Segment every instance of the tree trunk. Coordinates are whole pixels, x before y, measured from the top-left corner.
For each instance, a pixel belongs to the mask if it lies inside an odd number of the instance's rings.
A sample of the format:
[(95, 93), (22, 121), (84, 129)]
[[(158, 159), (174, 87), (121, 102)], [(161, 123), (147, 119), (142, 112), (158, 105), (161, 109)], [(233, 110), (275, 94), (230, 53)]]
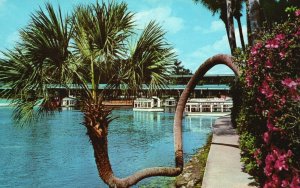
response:
[(241, 22), (240, 17), (241, 19), (241, 15), (242, 14), (238, 13), (237, 14), (235, 17), (236, 21), (237, 19), (238, 26), (240, 37), (241, 44), (243, 52), (244, 50), (245, 52), (245, 45), (243, 33), (242, 28)]
[(253, 41), (252, 43), (251, 34), (251, 29), (250, 22), (250, 18), (249, 11), (250, 13), (249, 8), (250, 8), (249, 6), (249, 2), (250, 1), (246, 0), (246, 14), (247, 28), (247, 32), (248, 44), (251, 45), (252, 45)]
[(230, 46), (229, 30), (228, 26), (227, 15), (227, 11), (226, 14), (221, 13), (220, 18), (223, 22), (225, 25), (226, 32), (229, 45)]
[(87, 129), (87, 133), (93, 146), (95, 159), (100, 177), (110, 187), (125, 188), (134, 185), (141, 180), (148, 177), (157, 176), (177, 176), (182, 172), (183, 166), (182, 132), (182, 124), (183, 114), (187, 100), (197, 84), (207, 71), (214, 66), (218, 64), (224, 64), (231, 68), (236, 75), (240, 75), (238, 69), (232, 62), (232, 57), (223, 54), (217, 55), (210, 58), (203, 63), (192, 77), (180, 97), (176, 110), (173, 129), (174, 129), (174, 139), (175, 159), (176, 167), (156, 167), (143, 169), (130, 176), (121, 179), (114, 176), (109, 159), (107, 138), (108, 132), (108, 126), (111, 120), (110, 116), (110, 110), (105, 110), (100, 99), (96, 105), (94, 102), (86, 102), (84, 108), (84, 117), (85, 119), (84, 124)]
[(249, 16), (247, 16), (247, 25), (249, 21), (249, 23), (248, 27), (250, 32), (248, 33), (249, 37), (249, 41), (248, 43), (253, 46), (255, 42), (256, 35), (254, 34), (258, 32), (261, 26), (261, 14), (260, 5), (258, 0), (248, 0), (247, 3), (248, 3), (247, 5), (248, 9), (247, 7), (248, 12), (247, 12)]
[(234, 29), (233, 15), (232, 8), (232, 4), (231, 0), (226, 0), (227, 10), (227, 20), (229, 32), (229, 42), (231, 50), (231, 54), (233, 54), (235, 49), (236, 49), (236, 41)]

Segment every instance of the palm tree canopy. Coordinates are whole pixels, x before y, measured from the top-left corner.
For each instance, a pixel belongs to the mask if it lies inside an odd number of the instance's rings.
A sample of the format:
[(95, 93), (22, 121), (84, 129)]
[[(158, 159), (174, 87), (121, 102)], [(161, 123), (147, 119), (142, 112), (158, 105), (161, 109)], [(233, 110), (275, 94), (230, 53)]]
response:
[[(200, 3), (206, 8), (214, 15), (217, 13), (220, 13), (220, 17), (224, 22), (224, 19), (226, 19), (227, 6), (226, 5), (226, 0), (192, 0), (196, 3)], [(244, 0), (232, 0), (232, 9), (235, 17), (236, 16), (241, 16), (241, 12), (243, 7), (243, 4)]]

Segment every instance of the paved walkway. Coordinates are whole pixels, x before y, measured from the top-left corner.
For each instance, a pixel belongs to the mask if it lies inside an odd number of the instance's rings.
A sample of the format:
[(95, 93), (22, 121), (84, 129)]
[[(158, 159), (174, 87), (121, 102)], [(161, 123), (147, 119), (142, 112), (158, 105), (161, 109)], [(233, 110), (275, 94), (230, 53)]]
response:
[(209, 153), (206, 166), (204, 177), (202, 184), (202, 188), (236, 188), (255, 187), (249, 185), (252, 181), (250, 176), (242, 171), (242, 164), (240, 161), (240, 150), (238, 147), (238, 136), (236, 133), (235, 129), (233, 129), (231, 125), (231, 121), (229, 116), (225, 116), (218, 119), (216, 121), (213, 128), (213, 135), (212, 144)]

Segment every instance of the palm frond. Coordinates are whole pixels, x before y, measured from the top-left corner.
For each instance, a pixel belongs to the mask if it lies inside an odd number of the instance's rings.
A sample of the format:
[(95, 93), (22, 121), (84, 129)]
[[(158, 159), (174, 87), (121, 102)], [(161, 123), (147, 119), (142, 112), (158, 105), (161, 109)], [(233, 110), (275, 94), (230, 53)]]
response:
[(175, 60), (175, 55), (171, 46), (166, 42), (164, 37), (165, 33), (161, 27), (152, 20), (145, 28), (138, 39), (136, 44), (132, 50), (129, 58), (125, 67), (123, 75), (130, 88), (136, 92), (138, 91), (143, 84), (147, 84), (150, 88), (150, 92), (157, 90), (164, 86), (168, 79), (170, 74), (170, 68), (173, 64)]
[[(49, 106), (45, 105), (47, 101), (51, 100), (51, 94), (48, 88), (48, 84), (66, 84), (72, 82), (75, 70), (71, 68), (73, 66), (69, 59), (71, 54), (68, 48), (72, 33), (72, 26), (70, 25), (68, 16), (63, 19), (60, 7), (56, 13), (51, 4), (47, 3), (45, 11), (41, 8), (33, 14), (32, 13), (30, 22), (25, 28), (20, 31), (20, 37), (21, 39), (16, 48), (5, 53), (4, 54), (5, 58), (0, 63), (0, 80), (4, 82), (12, 90), (6, 90), (4, 96), (15, 99), (16, 107), (14, 118), (19, 121), (28, 122), (27, 120), (34, 119), (33, 115), (38, 114), (33, 112), (34, 106), (38, 100), (43, 99), (45, 102), (40, 108), (50, 109)], [(41, 113), (48, 110), (40, 110)]]

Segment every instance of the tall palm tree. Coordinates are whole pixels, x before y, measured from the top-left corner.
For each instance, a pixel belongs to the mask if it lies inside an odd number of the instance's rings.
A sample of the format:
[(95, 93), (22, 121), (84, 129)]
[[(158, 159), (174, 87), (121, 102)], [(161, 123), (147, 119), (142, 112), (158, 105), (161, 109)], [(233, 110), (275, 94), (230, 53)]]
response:
[(231, 50), (231, 54), (233, 54), (235, 49), (236, 49), (237, 45), (236, 47), (236, 41), (234, 28), (233, 15), (232, 4), (232, 0), (226, 0), (227, 17), (228, 31), (229, 36), (228, 39), (229, 37), (229, 42)]
[[(49, 112), (57, 108), (51, 100), (54, 94), (48, 89), (50, 84), (58, 84), (68, 86), (67, 84), (76, 82), (84, 90), (84, 104), (82, 110), (84, 114), (84, 125), (93, 146), (95, 159), (100, 178), (111, 187), (128, 187), (147, 177), (160, 175), (174, 176), (179, 174), (182, 169), (182, 151), (176, 152), (176, 168), (165, 168), (161, 167), (145, 169), (129, 177), (122, 179), (115, 177), (111, 167), (108, 155), (107, 137), (109, 124), (112, 120), (111, 111), (102, 105), (103, 93), (98, 93), (98, 84), (105, 73), (110, 78), (108, 84), (127, 83), (129, 88), (137, 92), (143, 82), (148, 84), (151, 90), (159, 89), (164, 83), (168, 76), (168, 72), (175, 59), (172, 47), (165, 41), (163, 29), (153, 22), (149, 23), (137, 40), (136, 44), (130, 45), (134, 48), (128, 48), (127, 38), (133, 33), (133, 18), (125, 3), (119, 3), (114, 3), (89, 5), (77, 7), (72, 17), (63, 17), (60, 8), (57, 13), (50, 4), (46, 4), (46, 13), (41, 9), (31, 16), (31, 22), (20, 32), (21, 40), (15, 49), (4, 53), (6, 58), (0, 61), (0, 80), (12, 89), (5, 91), (6, 97), (12, 97), (18, 102), (14, 114), (16, 119), (24, 123), (28, 122), (34, 118), (36, 114), (42, 114)], [(35, 106), (39, 99), (43, 99), (42, 105), (38, 107), (38, 113)], [(88, 83), (92, 83), (92, 91), (88, 88)]]
[[(241, 15), (242, 5), (243, 1), (239, 0), (230, 0), (228, 3), (232, 5), (229, 8), (232, 9), (228, 11), (228, 7), (227, 1), (223, 0), (192, 0), (196, 3), (200, 3), (214, 14), (219, 13), (220, 13), (220, 18), (223, 22), (225, 26), (227, 35), (231, 50), (233, 52), (236, 47), (236, 41), (233, 31), (234, 33), (234, 24), (232, 20), (232, 16), (233, 17), (237, 20), (239, 29), (241, 44), (242, 44), (242, 48), (245, 49), (245, 47), (242, 30), (240, 18), (241, 18), (242, 14)], [(227, 16), (229, 13), (229, 17)]]
[(239, 33), (240, 37), (240, 40), (243, 51), (245, 51), (245, 45), (244, 38), (243, 34), (241, 21), (242, 13), (241, 14), (243, 7), (243, 0), (235, 0), (231, 3), (233, 3), (233, 15), (236, 20), (238, 24)]

